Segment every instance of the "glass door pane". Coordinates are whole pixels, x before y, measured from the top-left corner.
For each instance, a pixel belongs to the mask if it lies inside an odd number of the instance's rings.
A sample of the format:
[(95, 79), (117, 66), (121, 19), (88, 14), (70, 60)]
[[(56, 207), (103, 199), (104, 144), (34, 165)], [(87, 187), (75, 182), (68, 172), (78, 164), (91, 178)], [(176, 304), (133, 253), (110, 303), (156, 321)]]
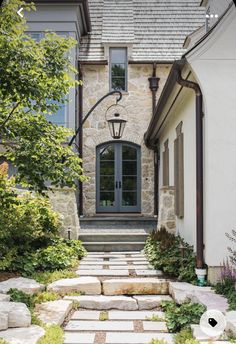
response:
[(111, 207), (115, 205), (115, 147), (112, 145), (107, 145), (109, 146), (102, 147), (99, 152), (100, 170), (100, 177), (99, 175), (100, 181), (100, 195), (99, 206), (104, 207)]
[(138, 177), (137, 164), (137, 149), (133, 147), (127, 145), (123, 145), (122, 148), (122, 207), (132, 207), (137, 206), (138, 202), (137, 195), (137, 191), (138, 185), (137, 181)]

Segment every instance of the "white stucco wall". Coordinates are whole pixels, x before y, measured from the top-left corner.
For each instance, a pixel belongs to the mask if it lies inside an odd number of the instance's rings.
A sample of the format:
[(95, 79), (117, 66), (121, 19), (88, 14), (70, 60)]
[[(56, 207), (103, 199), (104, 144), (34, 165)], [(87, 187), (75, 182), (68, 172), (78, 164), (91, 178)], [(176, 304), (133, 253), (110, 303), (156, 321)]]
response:
[(205, 241), (206, 245), (205, 256), (207, 264), (214, 266), (219, 265), (228, 253), (227, 246), (233, 246), (226, 237), (224, 232), (229, 232), (236, 227), (236, 113), (235, 109), (236, 71), (236, 46), (235, 42), (236, 22), (236, 10), (234, 5), (231, 10), (227, 15), (221, 25), (218, 25), (214, 32), (194, 53), (189, 55), (188, 59), (202, 89), (204, 98), (205, 110), (205, 207)]
[[(164, 143), (168, 138), (169, 144), (169, 182), (170, 186), (174, 186), (174, 141), (176, 138), (176, 128), (181, 121), (183, 122), (182, 131), (184, 134), (184, 193), (184, 219), (176, 219), (176, 232), (182, 236), (188, 243), (195, 246), (196, 230), (196, 217), (195, 213), (196, 203), (196, 181), (195, 167), (196, 169), (195, 154), (195, 95), (193, 91), (184, 88), (179, 97), (178, 100), (172, 108), (168, 121), (166, 121), (165, 125), (160, 134), (161, 156), (164, 149)], [(163, 185), (162, 177), (163, 163), (162, 158), (161, 157), (160, 166), (160, 189)]]

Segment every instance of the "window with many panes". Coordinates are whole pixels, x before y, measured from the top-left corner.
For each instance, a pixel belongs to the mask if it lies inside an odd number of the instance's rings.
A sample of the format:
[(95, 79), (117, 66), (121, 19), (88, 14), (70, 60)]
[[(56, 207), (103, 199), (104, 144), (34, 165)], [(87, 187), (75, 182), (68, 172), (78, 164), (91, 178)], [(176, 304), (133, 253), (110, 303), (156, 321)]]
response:
[(112, 90), (127, 91), (127, 48), (110, 48), (110, 89)]
[[(65, 103), (52, 102), (58, 105), (59, 107), (56, 113), (52, 115), (45, 115), (46, 119), (50, 122), (54, 124), (56, 124), (60, 126), (66, 126), (66, 117), (67, 107)], [(35, 41), (39, 42), (44, 36), (45, 35), (44, 32), (28, 32), (26, 33), (32, 37)], [(65, 32), (56, 32), (58, 35), (66, 37), (68, 34)]]

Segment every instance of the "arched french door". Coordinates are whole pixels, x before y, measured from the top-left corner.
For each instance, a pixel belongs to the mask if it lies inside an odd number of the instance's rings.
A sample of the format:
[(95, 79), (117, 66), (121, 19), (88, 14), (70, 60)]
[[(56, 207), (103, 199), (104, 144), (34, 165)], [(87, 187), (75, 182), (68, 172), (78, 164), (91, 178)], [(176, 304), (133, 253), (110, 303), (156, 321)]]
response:
[(97, 204), (96, 208), (97, 212), (125, 213), (132, 212), (141, 212), (141, 166), (140, 147), (136, 145), (125, 142), (108, 142), (97, 147), (96, 180), (97, 189), (96, 192), (96, 200)]

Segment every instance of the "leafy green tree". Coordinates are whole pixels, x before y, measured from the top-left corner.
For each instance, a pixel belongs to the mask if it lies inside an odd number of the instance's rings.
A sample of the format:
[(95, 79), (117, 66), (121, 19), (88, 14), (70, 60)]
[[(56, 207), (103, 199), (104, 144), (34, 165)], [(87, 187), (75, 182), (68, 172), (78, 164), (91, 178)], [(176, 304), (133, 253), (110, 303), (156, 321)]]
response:
[(28, 4), (20, 0), (10, 0), (0, 10), (0, 138), (4, 154), (18, 170), (16, 182), (27, 185), (29, 189), (41, 192), (47, 188), (46, 184), (50, 179), (51, 185), (59, 187), (69, 186), (73, 187), (76, 180), (84, 180), (83, 172), (81, 166), (81, 160), (73, 149), (66, 144), (73, 133), (67, 129), (48, 122), (45, 117), (46, 113), (53, 116), (58, 109), (60, 105), (66, 102), (65, 98), (70, 89), (79, 83), (76, 79), (76, 71), (70, 60), (70, 52), (77, 43), (74, 39), (68, 37), (64, 38), (48, 31), (39, 43), (26, 34), (26, 20), (17, 14), (18, 8), (23, 7), (25, 11), (35, 10), (34, 4)]

